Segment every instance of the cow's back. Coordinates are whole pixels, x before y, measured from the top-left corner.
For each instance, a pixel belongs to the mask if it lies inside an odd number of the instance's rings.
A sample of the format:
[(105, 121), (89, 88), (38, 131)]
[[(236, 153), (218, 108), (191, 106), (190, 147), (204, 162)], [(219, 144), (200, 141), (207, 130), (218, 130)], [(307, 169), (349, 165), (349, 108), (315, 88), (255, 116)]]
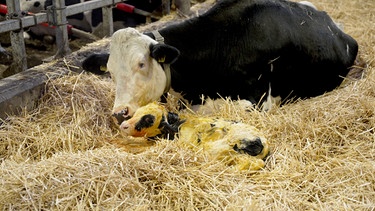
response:
[(339, 85), (355, 59), (358, 49), (356, 41), (341, 31), (326, 13), (304, 5), (286, 1), (234, 0), (219, 1), (211, 10), (201, 16), (161, 30), (161, 34), (165, 37), (166, 43), (177, 47), (181, 52), (181, 56), (171, 67), (176, 70), (173, 74), (172, 87), (177, 91), (182, 91), (189, 100), (197, 100), (201, 94), (216, 98), (218, 93), (224, 96), (238, 97), (258, 101), (268, 90), (271, 83), (273, 96), (289, 97), (309, 97), (318, 95), (331, 90)]

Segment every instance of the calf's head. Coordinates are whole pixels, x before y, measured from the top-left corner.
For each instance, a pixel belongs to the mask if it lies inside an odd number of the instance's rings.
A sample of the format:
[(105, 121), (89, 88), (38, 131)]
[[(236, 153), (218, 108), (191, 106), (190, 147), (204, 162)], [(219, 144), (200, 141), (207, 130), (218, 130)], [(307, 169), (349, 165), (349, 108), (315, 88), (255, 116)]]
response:
[(115, 83), (116, 87), (115, 99), (113, 111), (113, 115), (117, 120), (118, 124), (131, 117), (139, 107), (143, 106), (151, 102), (159, 99), (165, 91), (169, 84), (167, 84), (167, 77), (163, 68), (163, 64), (170, 64), (174, 62), (179, 55), (179, 51), (175, 48), (165, 44), (161, 44), (149, 37), (132, 28), (125, 28), (117, 31), (113, 34), (110, 45), (110, 54), (108, 60), (107, 67)]
[(151, 103), (139, 108), (130, 119), (123, 121), (120, 128), (125, 135), (137, 137), (141, 137), (152, 138), (157, 137), (173, 139), (175, 134), (177, 133), (181, 124), (185, 122), (185, 120), (181, 120), (177, 114), (171, 112), (167, 112), (166, 108), (156, 102)]

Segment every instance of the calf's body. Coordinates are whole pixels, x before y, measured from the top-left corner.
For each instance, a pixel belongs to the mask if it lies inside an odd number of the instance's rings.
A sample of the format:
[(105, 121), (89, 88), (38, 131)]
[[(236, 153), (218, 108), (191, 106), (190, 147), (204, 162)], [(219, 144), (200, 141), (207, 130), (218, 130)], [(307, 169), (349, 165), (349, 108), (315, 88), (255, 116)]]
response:
[(123, 122), (120, 127), (121, 131), (126, 135), (137, 137), (142, 137), (151, 138), (157, 136), (164, 138), (174, 139), (179, 144), (197, 151), (205, 153), (211, 158), (218, 160), (230, 166), (233, 166), (240, 170), (257, 170), (265, 166), (263, 159), (268, 155), (269, 151), (268, 141), (260, 131), (254, 127), (244, 123), (231, 121), (223, 119), (217, 119), (205, 117), (200, 117), (193, 114), (179, 114), (167, 112), (166, 108), (157, 103), (153, 102), (139, 108), (135, 113), (133, 117)]

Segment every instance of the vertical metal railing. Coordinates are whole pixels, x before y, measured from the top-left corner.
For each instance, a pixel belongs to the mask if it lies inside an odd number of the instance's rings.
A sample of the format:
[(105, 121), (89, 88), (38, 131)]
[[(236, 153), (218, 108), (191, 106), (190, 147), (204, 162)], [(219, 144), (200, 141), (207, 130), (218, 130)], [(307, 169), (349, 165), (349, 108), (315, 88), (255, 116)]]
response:
[(24, 38), (23, 36), (24, 32), (21, 19), (19, 18), (22, 18), (22, 12), (21, 12), (19, 0), (6, 0), (6, 1), (8, 8), (8, 14), (10, 14), (10, 18), (19, 20), (18, 23), (19, 25), (17, 30), (14, 30), (10, 32), (10, 36), (11, 44), (13, 49), (12, 50), (13, 61), (10, 68), (14, 70), (12, 71), (16, 73), (23, 71), (27, 69), (27, 65), (26, 54)]
[(53, 17), (51, 18), (55, 18), (55, 23), (52, 23), (57, 27), (55, 28), (56, 32), (56, 38), (57, 52), (55, 56), (55, 58), (60, 58), (70, 53), (71, 51), (69, 47), (68, 33), (67, 26), (68, 22), (67, 20), (66, 11), (65, 0), (55, 0), (52, 5)]
[(114, 32), (113, 18), (112, 7), (108, 6), (104, 7), (102, 7), (103, 21), (102, 29), (103, 29), (101, 34), (99, 35), (102, 37), (108, 36), (107, 37), (111, 36)]

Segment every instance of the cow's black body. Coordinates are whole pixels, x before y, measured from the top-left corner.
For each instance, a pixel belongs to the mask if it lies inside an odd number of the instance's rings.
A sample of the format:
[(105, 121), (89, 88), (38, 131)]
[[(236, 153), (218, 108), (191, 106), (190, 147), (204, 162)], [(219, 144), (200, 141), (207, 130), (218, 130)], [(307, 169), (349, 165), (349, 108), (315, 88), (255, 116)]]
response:
[(227, 0), (219, 3), (202, 16), (166, 28), (159, 31), (164, 38), (166, 44), (171, 45), (180, 50), (181, 54), (179, 58), (172, 66), (172, 86), (176, 91), (184, 93), (186, 98), (192, 100), (197, 100), (201, 94), (212, 97), (217, 97), (217, 93), (223, 96), (259, 101), (271, 86), (273, 96), (281, 96), (283, 100), (288, 97), (312, 97), (333, 89), (339, 85), (348, 72), (356, 57), (358, 47), (356, 41), (341, 31), (325, 12), (318, 11), (307, 6), (287, 1), (241, 0)]
[[(222, 0), (203, 15), (159, 30), (160, 34), (164, 37), (166, 44), (173, 46), (180, 50), (181, 54), (177, 61), (171, 65), (172, 73), (172, 87), (175, 91), (182, 92), (185, 98), (194, 102), (199, 102), (201, 95), (217, 98), (217, 92), (222, 96), (229, 96), (233, 99), (241, 98), (257, 102), (261, 101), (271, 86), (271, 96), (280, 96), (283, 100), (295, 97), (304, 98), (316, 96), (332, 90), (339, 85), (348, 72), (357, 55), (358, 46), (355, 40), (341, 31), (326, 13), (304, 5), (292, 2), (280, 0)], [(152, 33), (145, 33), (149, 36), (153, 37)]]

